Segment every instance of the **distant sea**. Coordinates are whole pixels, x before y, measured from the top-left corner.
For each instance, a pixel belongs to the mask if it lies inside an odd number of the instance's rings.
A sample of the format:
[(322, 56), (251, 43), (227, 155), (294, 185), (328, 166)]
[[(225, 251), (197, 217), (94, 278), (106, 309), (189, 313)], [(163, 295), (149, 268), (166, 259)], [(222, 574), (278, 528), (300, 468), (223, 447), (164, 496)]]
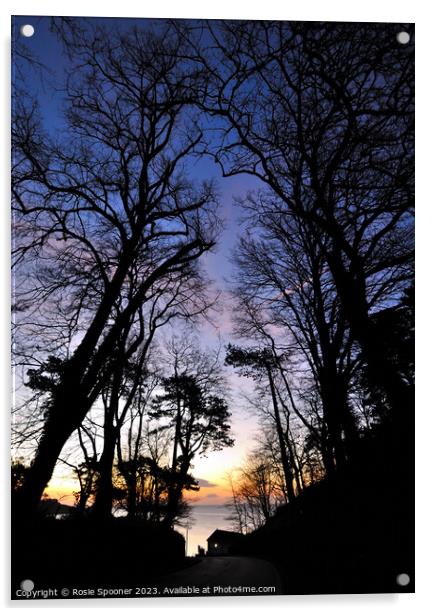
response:
[(225, 520), (229, 515), (229, 510), (223, 505), (211, 505), (201, 506), (197, 505), (192, 507), (192, 515), (189, 521), (188, 533), (185, 527), (176, 526), (176, 530), (182, 534), (187, 540), (187, 555), (190, 556), (197, 554), (198, 546), (202, 546), (206, 551), (207, 547), (207, 539), (217, 528), (221, 530), (232, 530), (231, 521)]

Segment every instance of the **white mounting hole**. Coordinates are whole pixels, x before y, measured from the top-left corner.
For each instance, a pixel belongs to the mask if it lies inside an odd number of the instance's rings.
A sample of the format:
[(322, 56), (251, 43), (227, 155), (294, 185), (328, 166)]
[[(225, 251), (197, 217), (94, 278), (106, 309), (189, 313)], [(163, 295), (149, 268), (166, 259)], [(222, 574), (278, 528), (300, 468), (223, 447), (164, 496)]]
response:
[(409, 33), (405, 31), (400, 31), (396, 36), (396, 38), (399, 44), (406, 45), (409, 43), (410, 39), (410, 35)]
[(33, 36), (35, 31), (34, 27), (30, 24), (26, 24), (21, 26), (20, 31), (21, 35), (28, 38)]
[(399, 586), (407, 586), (410, 582), (410, 577), (409, 575), (405, 573), (402, 573), (397, 576), (396, 581)]
[(20, 584), (20, 589), (26, 592), (31, 592), (34, 588), (35, 585), (33, 581), (29, 579), (24, 579)]

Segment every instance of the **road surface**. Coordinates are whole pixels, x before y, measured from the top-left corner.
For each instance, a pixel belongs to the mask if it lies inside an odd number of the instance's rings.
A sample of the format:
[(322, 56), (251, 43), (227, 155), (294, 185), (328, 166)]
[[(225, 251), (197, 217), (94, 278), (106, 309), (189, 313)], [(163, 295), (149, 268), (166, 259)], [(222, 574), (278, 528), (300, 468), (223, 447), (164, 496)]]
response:
[[(267, 561), (258, 558), (235, 556), (213, 556), (209, 557), (203, 557), (201, 561), (194, 565), (162, 577), (158, 579), (158, 584), (170, 587), (180, 587), (195, 586), (202, 589), (206, 587), (211, 587), (210, 594), (214, 594), (213, 589), (219, 587), (226, 589), (230, 587), (254, 587), (259, 590), (251, 592), (247, 590), (243, 593), (238, 590), (226, 593), (217, 590), (216, 594), (277, 594), (282, 591), (281, 582), (279, 575), (274, 565)], [(275, 592), (271, 588), (275, 586)]]

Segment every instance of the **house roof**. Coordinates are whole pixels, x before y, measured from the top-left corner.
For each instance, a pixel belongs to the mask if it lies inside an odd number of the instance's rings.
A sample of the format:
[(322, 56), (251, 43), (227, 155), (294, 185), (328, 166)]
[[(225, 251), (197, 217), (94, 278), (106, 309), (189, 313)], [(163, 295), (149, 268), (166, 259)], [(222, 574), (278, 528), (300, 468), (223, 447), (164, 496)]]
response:
[(233, 540), (231, 541), (238, 539), (243, 536), (241, 533), (230, 531), (216, 529), (207, 539), (207, 541), (211, 540), (216, 541)]
[(42, 514), (46, 516), (60, 514), (64, 515), (67, 514), (71, 514), (77, 511), (75, 507), (67, 505), (61, 503), (56, 499), (49, 498), (45, 498), (40, 501), (38, 507), (38, 511)]

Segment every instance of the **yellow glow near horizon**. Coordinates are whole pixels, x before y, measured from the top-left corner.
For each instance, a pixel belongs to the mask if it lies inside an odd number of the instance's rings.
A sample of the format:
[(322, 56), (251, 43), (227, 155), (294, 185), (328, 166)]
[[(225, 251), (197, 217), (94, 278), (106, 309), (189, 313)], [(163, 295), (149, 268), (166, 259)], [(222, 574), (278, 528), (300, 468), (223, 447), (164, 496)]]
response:
[(57, 499), (61, 503), (67, 505), (74, 505), (75, 503), (73, 492), (78, 490), (79, 488), (78, 482), (71, 477), (70, 479), (62, 477), (53, 476), (44, 492), (45, 497)]
[[(189, 502), (201, 505), (219, 505), (224, 504), (231, 498), (231, 490), (227, 478), (228, 473), (239, 467), (245, 457), (251, 442), (247, 439), (238, 440), (234, 447), (215, 452), (210, 452), (206, 457), (196, 458), (191, 469), (192, 475), (202, 481), (199, 492), (191, 491), (185, 493), (185, 497)], [(45, 491), (46, 496), (59, 500), (62, 504), (73, 505), (74, 499), (73, 492), (79, 490), (78, 481), (72, 476), (65, 474), (64, 469), (57, 468)]]
[[(240, 413), (233, 421), (232, 427), (236, 445), (230, 448), (225, 448), (220, 451), (210, 452), (204, 457), (196, 457), (190, 470), (192, 475), (202, 481), (199, 491), (184, 492), (185, 499), (192, 503), (199, 505), (223, 505), (231, 498), (231, 489), (227, 479), (227, 475), (241, 466), (253, 443), (253, 436), (257, 428), (256, 422)], [(74, 501), (73, 492), (79, 490), (78, 480), (74, 478), (69, 468), (60, 464), (56, 468), (52, 478), (44, 492), (48, 497), (58, 499), (62, 504), (73, 505)]]
[[(185, 493), (185, 499), (192, 504), (203, 505), (219, 505), (224, 504), (230, 499), (231, 494), (230, 488), (224, 477), (217, 479), (213, 477), (212, 479), (205, 479), (213, 485), (209, 486), (200, 486), (199, 492), (191, 491)], [(75, 502), (73, 493), (79, 489), (78, 485), (71, 480), (60, 479), (53, 477), (44, 492), (44, 496), (55, 499), (63, 504), (73, 506)]]

